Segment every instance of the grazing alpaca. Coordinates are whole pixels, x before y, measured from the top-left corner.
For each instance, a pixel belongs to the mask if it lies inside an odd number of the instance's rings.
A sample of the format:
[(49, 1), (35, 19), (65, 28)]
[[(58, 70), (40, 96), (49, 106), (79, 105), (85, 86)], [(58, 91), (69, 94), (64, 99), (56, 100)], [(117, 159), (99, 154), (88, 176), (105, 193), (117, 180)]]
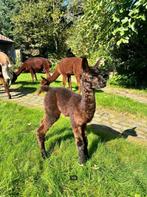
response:
[[(59, 76), (60, 75), (64, 76), (63, 77), (63, 85), (65, 88), (67, 78), (68, 80), (68, 84), (70, 89), (72, 89), (71, 80), (71, 75), (75, 75), (79, 91), (79, 92), (81, 91), (80, 88), (80, 79), (83, 72), (82, 65), (82, 58), (74, 57), (66, 57), (68, 58), (63, 58), (57, 65), (53, 74), (51, 75), (53, 76), (48, 77), (48, 80), (50, 83), (56, 80)], [(99, 64), (100, 60), (98, 60), (97, 64)]]
[(10, 72), (10, 68), (13, 66), (11, 66), (9, 58), (5, 53), (1, 52), (0, 53), (0, 79), (3, 85), (4, 85), (5, 91), (8, 95), (8, 98), (11, 99), (11, 96), (9, 90), (9, 86), (11, 83), (13, 76), (11, 70)]
[(95, 97), (95, 89), (97, 89), (105, 87), (106, 83), (104, 79), (99, 73), (98, 68), (90, 68), (88, 65), (87, 59), (83, 57), (81, 66), (82, 64), (83, 73), (81, 79), (81, 85), (82, 95), (76, 94), (69, 90), (65, 88), (52, 88), (47, 86), (50, 82), (46, 79), (43, 79), (42, 82), (41, 91), (47, 91), (46, 95), (44, 99), (45, 115), (42, 121), (40, 126), (37, 131), (37, 137), (39, 145), (41, 150), (42, 156), (44, 159), (46, 156), (45, 143), (45, 137), (46, 133), (51, 126), (59, 119), (61, 113), (65, 115), (70, 117), (70, 119), (75, 139), (78, 148), (79, 156), (79, 160), (80, 164), (84, 163), (88, 157), (88, 151), (87, 147), (88, 143), (85, 133), (86, 124), (91, 121), (94, 115), (95, 110), (96, 106)]
[(48, 59), (40, 57), (33, 57), (35, 58), (30, 58), (23, 63), (22, 64), (20, 68), (16, 71), (13, 78), (13, 82), (15, 82), (17, 78), (21, 73), (25, 71), (30, 72), (32, 77), (32, 81), (34, 81), (34, 76), (37, 81), (36, 71), (37, 72), (42, 71), (42, 70), (46, 73), (47, 77), (51, 76), (49, 75), (49, 71), (51, 66), (51, 64)]

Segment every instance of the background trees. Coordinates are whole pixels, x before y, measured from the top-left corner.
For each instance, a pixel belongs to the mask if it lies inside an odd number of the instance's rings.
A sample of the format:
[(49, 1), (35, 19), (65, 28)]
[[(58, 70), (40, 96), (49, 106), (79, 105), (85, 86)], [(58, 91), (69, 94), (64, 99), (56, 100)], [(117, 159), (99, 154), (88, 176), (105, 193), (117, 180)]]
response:
[(63, 33), (64, 26), (65, 24), (63, 16), (64, 14), (63, 10), (64, 8), (62, 5), (62, 1), (58, 1), (48, 0), (46, 1), (42, 0), (38, 0), (40, 1), (29, 2), (25, 2), (22, 6), (20, 11), (18, 15), (14, 15), (12, 19), (14, 26), (13, 34), (16, 41), (18, 45), (24, 44), (25, 48), (29, 49), (30, 48), (36, 48), (40, 49), (43, 53), (47, 52), (54, 53), (62, 53), (64, 52), (65, 42), (65, 36)]
[(147, 82), (146, 75), (147, 77), (147, 55), (146, 51), (147, 45), (147, 23), (146, 19), (147, 15), (147, 4), (145, 0), (131, 0), (127, 1), (123, 0), (114, 1), (110, 0), (86, 0), (83, 6), (84, 13), (82, 17), (78, 18), (69, 32), (68, 42), (73, 48), (76, 53), (79, 54), (83, 53), (88, 55), (92, 60), (100, 56), (103, 56), (105, 60), (105, 66), (111, 70), (115, 70), (122, 76), (115, 79), (119, 82), (124, 85), (131, 85), (136, 86), (145, 85)]
[(20, 2), (20, 0), (0, 0), (2, 2), (0, 5), (0, 33), (13, 37), (18, 47), (23, 46), (26, 50), (31, 48), (34, 49), (39, 49), (43, 55), (54, 54), (58, 54), (59, 57), (64, 56), (68, 46), (71, 47), (76, 56), (87, 55), (93, 65), (98, 57), (102, 56), (105, 60), (104, 66), (111, 70), (115, 70), (120, 76), (116, 80), (137, 86), (146, 84), (147, 66), (147, 55), (146, 51), (147, 45), (147, 23), (146, 19), (147, 15), (147, 5), (146, 0), (120, 0), (116, 1), (110, 0), (75, 0), (71, 1), (53, 0), (24, 0)]

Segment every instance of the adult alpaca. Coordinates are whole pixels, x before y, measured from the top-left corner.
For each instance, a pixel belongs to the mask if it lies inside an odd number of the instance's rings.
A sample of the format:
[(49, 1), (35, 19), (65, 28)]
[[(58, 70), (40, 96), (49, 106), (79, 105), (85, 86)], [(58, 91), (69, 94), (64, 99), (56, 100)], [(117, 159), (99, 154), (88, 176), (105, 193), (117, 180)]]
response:
[[(63, 84), (64, 88), (66, 85), (66, 81), (68, 78), (68, 83), (69, 89), (72, 89), (71, 79), (71, 75), (75, 75), (79, 92), (81, 91), (80, 88), (80, 79), (83, 72), (82, 65), (82, 58), (76, 57), (66, 57), (68, 58), (63, 58), (57, 65), (54, 72), (51, 76), (48, 77), (48, 80), (50, 83), (54, 81), (61, 75), (62, 75), (63, 79)], [(100, 61), (100, 59), (99, 59), (96, 64), (98, 65)]]
[(1, 79), (3, 86), (4, 84), (5, 91), (8, 95), (8, 98), (11, 99), (11, 96), (9, 90), (9, 86), (11, 83), (13, 78), (13, 74), (11, 70), (10, 70), (12, 66), (11, 66), (9, 58), (5, 53), (1, 52), (0, 53), (0, 81)]
[(83, 73), (80, 81), (81, 85), (82, 95), (77, 94), (68, 89), (64, 88), (52, 88), (47, 86), (50, 82), (46, 79), (43, 79), (41, 83), (42, 83), (41, 90), (39, 91), (47, 91), (46, 95), (44, 99), (45, 115), (42, 121), (40, 126), (37, 131), (37, 137), (39, 145), (41, 150), (42, 156), (44, 159), (46, 157), (45, 142), (45, 136), (48, 130), (59, 118), (61, 113), (65, 115), (70, 117), (70, 119), (75, 139), (78, 149), (79, 157), (79, 161), (81, 165), (87, 160), (88, 156), (88, 148), (87, 150), (88, 141), (85, 132), (86, 124), (91, 121), (94, 115), (95, 110), (96, 106), (95, 97), (95, 89), (102, 88), (106, 86), (106, 80), (100, 75), (97, 67), (91, 68), (88, 65), (87, 59), (83, 57), (82, 61), (82, 65)]
[(34, 58), (30, 58), (23, 62), (22, 64), (16, 72), (14, 73), (13, 82), (15, 82), (18, 76), (23, 72), (29, 72), (31, 73), (32, 81), (34, 81), (34, 77), (35, 78), (37, 82), (37, 77), (36, 73), (40, 71), (44, 71), (45, 72), (47, 77), (51, 76), (49, 74), (49, 73), (51, 65), (50, 61), (48, 59), (40, 57), (32, 57)]
[(9, 57), (4, 53), (2, 52), (0, 52), (0, 60), (1, 72), (5, 80), (8, 84), (12, 84), (11, 83), (13, 77), (12, 70), (11, 72), (12, 65), (11, 65)]

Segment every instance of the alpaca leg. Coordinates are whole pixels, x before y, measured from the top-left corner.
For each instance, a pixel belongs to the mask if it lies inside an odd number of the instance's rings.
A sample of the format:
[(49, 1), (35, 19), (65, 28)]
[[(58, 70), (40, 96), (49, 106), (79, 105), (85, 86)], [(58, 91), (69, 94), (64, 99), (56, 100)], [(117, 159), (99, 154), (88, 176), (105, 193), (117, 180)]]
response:
[(85, 132), (86, 125), (82, 125), (81, 129), (81, 133), (84, 141), (85, 147), (84, 148), (84, 152), (87, 158), (89, 157), (88, 152), (88, 148), (87, 150), (88, 144), (88, 140), (86, 135)]
[(34, 72), (35, 80), (38, 81), (37, 76), (35, 70)]
[(35, 69), (32, 68), (35, 79), (37, 82), (37, 77)]
[(80, 82), (80, 77), (78, 76), (76, 76), (77, 83), (79, 95), (81, 93)]
[(5, 91), (8, 95), (8, 98), (11, 99), (11, 95), (10, 95), (8, 83), (7, 84), (3, 78), (2, 80), (4, 85)]
[(79, 158), (79, 163), (82, 164), (86, 162), (87, 158), (86, 154), (85, 153), (85, 145), (83, 137), (80, 131), (81, 131), (81, 127), (75, 127), (77, 128), (73, 128), (74, 135), (78, 150)]
[(66, 86), (66, 82), (67, 76), (65, 75), (63, 75), (63, 86), (65, 87)]
[(69, 89), (72, 90), (72, 89), (71, 76), (72, 75), (68, 75), (68, 81)]
[(37, 131), (37, 137), (38, 143), (40, 147), (41, 153), (43, 158), (45, 159), (47, 155), (46, 153), (45, 146), (45, 136), (48, 130), (59, 117), (61, 115), (52, 116), (54, 115), (46, 115), (45, 117), (41, 122), (41, 124)]
[(34, 82), (34, 73), (32, 69), (30, 69), (31, 76), (32, 78), (32, 82)]

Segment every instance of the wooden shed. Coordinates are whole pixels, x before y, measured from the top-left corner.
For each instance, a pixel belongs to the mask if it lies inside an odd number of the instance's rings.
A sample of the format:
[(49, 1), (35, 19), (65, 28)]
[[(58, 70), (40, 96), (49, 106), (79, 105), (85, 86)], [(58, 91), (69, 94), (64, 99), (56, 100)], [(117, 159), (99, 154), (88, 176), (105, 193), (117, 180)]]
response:
[(8, 38), (3, 35), (0, 34), (0, 51), (5, 52), (9, 57), (12, 62), (15, 63), (16, 59), (16, 55), (14, 45), (14, 41)]

